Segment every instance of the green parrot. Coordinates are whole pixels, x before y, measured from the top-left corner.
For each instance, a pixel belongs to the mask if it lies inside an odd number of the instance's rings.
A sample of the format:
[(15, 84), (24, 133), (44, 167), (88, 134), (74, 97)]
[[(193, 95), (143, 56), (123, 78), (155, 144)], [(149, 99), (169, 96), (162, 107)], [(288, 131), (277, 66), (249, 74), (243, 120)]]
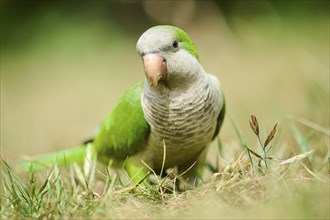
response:
[[(150, 168), (157, 173), (168, 168), (177, 167), (181, 173), (190, 168), (186, 175), (190, 179), (200, 177), (200, 169), (208, 145), (218, 134), (224, 118), (225, 110), (224, 96), (218, 79), (205, 71), (200, 63), (197, 51), (192, 41), (184, 31), (176, 27), (167, 25), (161, 25), (152, 27), (142, 34), (137, 43), (136, 48), (143, 62), (145, 79), (128, 89), (123, 95), (101, 125), (95, 137), (90, 143), (92, 147), (92, 154), (96, 156), (97, 160), (107, 165), (111, 159), (113, 166), (123, 167), (132, 179), (134, 183), (138, 183), (146, 174)], [(81, 163), (84, 159), (86, 152), (86, 143), (78, 147), (58, 152), (54, 154), (49, 154), (36, 157), (35, 161), (53, 162), (55, 157), (58, 164), (76, 162)]]

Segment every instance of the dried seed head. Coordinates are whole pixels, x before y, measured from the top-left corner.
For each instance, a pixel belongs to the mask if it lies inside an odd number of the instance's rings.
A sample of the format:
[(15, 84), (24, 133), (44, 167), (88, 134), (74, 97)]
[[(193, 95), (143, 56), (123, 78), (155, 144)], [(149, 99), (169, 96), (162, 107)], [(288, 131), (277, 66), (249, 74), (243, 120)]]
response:
[(252, 115), (251, 114), (250, 126), (254, 133), (258, 136), (259, 136), (259, 127), (258, 122), (256, 116)]
[(274, 137), (276, 132), (277, 126), (278, 123), (276, 123), (273, 128), (271, 132), (269, 134), (267, 138), (264, 143), (263, 147), (266, 148), (267, 145), (271, 142)]

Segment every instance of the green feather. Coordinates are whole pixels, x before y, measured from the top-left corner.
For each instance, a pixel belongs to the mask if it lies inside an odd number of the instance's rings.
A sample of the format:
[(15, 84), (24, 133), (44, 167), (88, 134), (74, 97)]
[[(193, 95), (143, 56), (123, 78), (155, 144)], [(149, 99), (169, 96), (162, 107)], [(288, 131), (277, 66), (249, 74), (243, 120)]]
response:
[(158, 30), (156, 29), (170, 31), (173, 33), (175, 40), (179, 41), (180, 43), (181, 48), (182, 48), (186, 50), (198, 60), (199, 60), (199, 56), (195, 46), (191, 39), (190, 38), (187, 33), (182, 30), (181, 29), (174, 26), (166, 25), (159, 25), (151, 28), (154, 30)]
[(212, 139), (213, 141), (215, 137), (216, 138), (219, 132), (224, 120), (226, 109), (226, 105), (224, 100), (224, 102), (222, 108), (218, 116), (217, 121), (216, 129)]
[(80, 145), (73, 148), (61, 150), (56, 152), (48, 153), (41, 155), (37, 156), (30, 160), (24, 160), (19, 163), (19, 168), (24, 170), (28, 170), (30, 167), (32, 163), (33, 166), (33, 170), (38, 170), (43, 169), (48, 167), (52, 167), (55, 161), (58, 166), (63, 166), (71, 164), (75, 162), (79, 164), (83, 164), (85, 157), (86, 153), (87, 145)]
[(188, 51), (191, 55), (192, 54), (198, 61), (199, 59), (198, 53), (194, 44), (187, 34), (182, 30), (176, 27), (173, 27), (175, 30), (176, 39), (181, 43), (181, 47)]
[(145, 82), (144, 80), (129, 89), (121, 98), (117, 104), (104, 121), (93, 143), (94, 149), (98, 156), (99, 160), (107, 164), (111, 158), (116, 161), (123, 161), (129, 156), (134, 154), (140, 150), (142, 150), (146, 144), (147, 138), (150, 132), (150, 128), (144, 117), (144, 115), (141, 104), (141, 97)]

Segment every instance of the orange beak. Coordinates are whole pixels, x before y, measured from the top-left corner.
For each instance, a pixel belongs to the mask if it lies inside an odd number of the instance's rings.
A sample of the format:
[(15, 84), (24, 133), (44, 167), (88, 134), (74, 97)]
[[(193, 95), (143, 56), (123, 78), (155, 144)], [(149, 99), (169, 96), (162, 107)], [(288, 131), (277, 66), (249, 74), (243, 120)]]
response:
[(165, 59), (159, 55), (150, 53), (143, 56), (144, 69), (146, 77), (153, 86), (157, 86), (159, 81), (161, 80), (165, 80), (167, 77), (167, 68)]

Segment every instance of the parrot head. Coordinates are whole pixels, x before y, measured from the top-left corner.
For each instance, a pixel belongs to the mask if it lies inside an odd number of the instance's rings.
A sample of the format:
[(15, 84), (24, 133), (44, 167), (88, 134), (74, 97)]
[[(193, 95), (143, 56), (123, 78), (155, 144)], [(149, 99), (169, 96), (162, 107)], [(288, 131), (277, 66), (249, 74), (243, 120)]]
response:
[(184, 31), (176, 27), (167, 25), (161, 25), (150, 28), (142, 34), (137, 43), (137, 51), (142, 58), (146, 77), (152, 86), (157, 87), (159, 83), (170, 87), (174, 87), (180, 84), (182, 85), (184, 81), (188, 82), (196, 78), (196, 74), (198, 74), (201, 67), (199, 63), (199, 59), (197, 51), (192, 41)]

